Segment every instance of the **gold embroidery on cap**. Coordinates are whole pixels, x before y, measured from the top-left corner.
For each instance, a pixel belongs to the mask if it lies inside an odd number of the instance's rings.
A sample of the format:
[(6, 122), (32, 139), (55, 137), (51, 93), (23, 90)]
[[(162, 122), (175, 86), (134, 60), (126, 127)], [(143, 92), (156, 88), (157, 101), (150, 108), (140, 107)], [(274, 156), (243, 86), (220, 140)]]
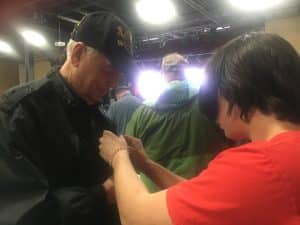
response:
[(124, 28), (120, 26), (118, 26), (117, 29), (117, 36), (118, 34), (117, 45), (120, 47), (124, 47), (129, 54), (131, 54), (132, 49), (131, 51), (132, 36), (130, 31), (126, 30), (124, 30)]

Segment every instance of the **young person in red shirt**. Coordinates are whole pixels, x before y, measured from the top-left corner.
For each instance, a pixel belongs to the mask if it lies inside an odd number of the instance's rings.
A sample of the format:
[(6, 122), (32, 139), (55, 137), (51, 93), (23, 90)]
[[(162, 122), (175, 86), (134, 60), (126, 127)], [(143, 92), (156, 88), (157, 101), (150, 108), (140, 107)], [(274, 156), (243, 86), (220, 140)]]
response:
[[(263, 33), (248, 33), (233, 40), (216, 52), (207, 67), (208, 80), (207, 86), (202, 89), (200, 95), (205, 94), (208, 103), (202, 103), (202, 107), (209, 106), (207, 112), (209, 116), (215, 116), (220, 126), (228, 137), (235, 140), (251, 139), (250, 143), (223, 151), (209, 165), (207, 169), (191, 180), (185, 180), (171, 173), (147, 158), (143, 151), (142, 143), (137, 139), (130, 137), (119, 137), (106, 130), (100, 141), (100, 154), (114, 168), (114, 176), (115, 192), (122, 223), (126, 225), (261, 225), (293, 225), (300, 224), (300, 102), (300, 64), (299, 55), (288, 42), (276, 35)], [(137, 176), (130, 160), (129, 153), (134, 164), (165, 190), (156, 193), (150, 194)]]

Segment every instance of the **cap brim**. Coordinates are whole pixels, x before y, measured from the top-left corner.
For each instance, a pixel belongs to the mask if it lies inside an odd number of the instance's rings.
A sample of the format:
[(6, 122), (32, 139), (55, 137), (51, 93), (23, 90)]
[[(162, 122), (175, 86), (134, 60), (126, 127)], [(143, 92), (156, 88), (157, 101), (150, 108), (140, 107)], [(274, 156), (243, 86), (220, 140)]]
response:
[(129, 75), (134, 71), (134, 63), (132, 57), (124, 52), (125, 51), (116, 51), (110, 54), (108, 53), (105, 54), (111, 63), (114, 69), (118, 70), (121, 74), (122, 73)]

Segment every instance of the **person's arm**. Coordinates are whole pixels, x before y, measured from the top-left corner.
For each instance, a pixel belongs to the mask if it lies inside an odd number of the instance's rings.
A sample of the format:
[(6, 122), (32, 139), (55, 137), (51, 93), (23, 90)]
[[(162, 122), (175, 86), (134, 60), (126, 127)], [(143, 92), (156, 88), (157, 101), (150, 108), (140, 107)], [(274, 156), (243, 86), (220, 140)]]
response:
[(115, 204), (116, 200), (115, 199), (115, 190), (114, 185), (113, 178), (109, 178), (102, 184), (106, 195), (106, 199), (107, 203), (111, 205), (114, 204)]
[(152, 160), (146, 155), (143, 146), (142, 142), (138, 139), (130, 136), (125, 136), (126, 142), (128, 143), (130, 151), (130, 156), (132, 161), (134, 165), (151, 179), (156, 185), (162, 189), (165, 189), (178, 183), (185, 180), (185, 179), (168, 170)]
[(129, 158), (127, 146), (125, 139), (118, 137), (111, 132), (105, 131), (103, 136), (100, 140), (101, 143), (99, 147), (101, 151), (100, 154), (106, 161), (110, 163), (114, 170), (114, 180), (117, 202), (120, 214), (121, 221), (123, 225), (172, 225), (168, 212), (166, 198), (166, 191), (163, 191), (152, 194), (149, 193), (144, 185), (137, 176)]
[(180, 182), (185, 180), (184, 178), (179, 176), (163, 167), (159, 164), (154, 162), (155, 161), (150, 160), (145, 164), (143, 168), (140, 168), (142, 172), (150, 178), (156, 185), (162, 189), (164, 189), (169, 188), (169, 187), (179, 183)]

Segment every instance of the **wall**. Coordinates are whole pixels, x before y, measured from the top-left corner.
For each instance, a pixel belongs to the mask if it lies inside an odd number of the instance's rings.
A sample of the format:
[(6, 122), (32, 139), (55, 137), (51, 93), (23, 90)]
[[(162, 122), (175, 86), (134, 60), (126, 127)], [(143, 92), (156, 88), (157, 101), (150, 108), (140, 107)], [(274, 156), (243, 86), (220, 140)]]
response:
[[(33, 67), (34, 79), (40, 79), (44, 77), (47, 74), (51, 67), (50, 62), (46, 60), (36, 60), (34, 63)], [(25, 68), (24, 64), (19, 64), (19, 79), (20, 83), (22, 83), (26, 82), (25, 72)]]
[(40, 79), (44, 77), (49, 71), (51, 68), (50, 62), (46, 60), (38, 60), (40, 61), (35, 61), (34, 68), (34, 75), (35, 79)]
[(279, 34), (281, 36), (291, 43), (297, 50), (300, 54), (300, 15), (296, 16), (295, 16), (279, 19), (274, 19), (266, 22), (265, 30), (268, 32)]
[[(18, 62), (11, 60), (3, 58), (0, 58), (0, 95), (8, 89), (14, 86), (19, 85), (19, 83), (24, 83), (25, 81), (25, 71), (24, 64), (19, 64)], [(40, 60), (35, 62), (34, 67), (34, 74), (35, 79), (39, 79), (45, 76), (50, 69), (51, 68), (50, 63), (46, 60)]]
[(6, 59), (0, 58), (0, 94), (1, 94), (8, 89), (19, 84), (19, 74), (18, 63), (14, 61), (11, 61)]

